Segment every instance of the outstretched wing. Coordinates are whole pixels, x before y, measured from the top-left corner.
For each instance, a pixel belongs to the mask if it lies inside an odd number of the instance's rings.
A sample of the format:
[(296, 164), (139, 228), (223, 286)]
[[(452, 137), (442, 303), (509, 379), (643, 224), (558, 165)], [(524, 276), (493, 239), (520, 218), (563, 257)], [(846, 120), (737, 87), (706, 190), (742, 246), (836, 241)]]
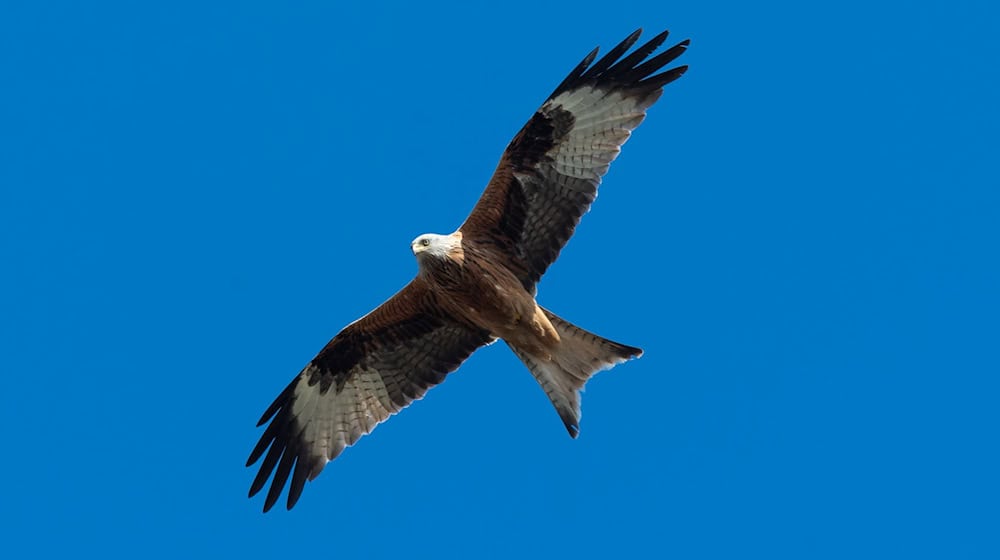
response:
[(668, 32), (662, 33), (624, 57), (642, 31), (638, 30), (593, 65), (598, 49), (593, 50), (564, 80), (509, 144), (484, 193), (461, 229), (464, 236), (500, 244), (510, 252), (521, 270), (520, 280), (530, 292), (573, 233), (580, 219), (595, 199), (601, 179), (631, 133), (644, 119), (646, 111), (662, 94), (662, 87), (681, 76), (687, 67), (682, 65), (657, 74), (659, 70), (682, 54), (690, 42), (686, 40), (653, 57), (648, 58), (666, 39)]
[(248, 493), (251, 497), (258, 493), (274, 474), (264, 505), (265, 513), (273, 506), (291, 476), (286, 506), (291, 509), (301, 495), (305, 482), (318, 476), (326, 464), (388, 417), (424, 395), (427, 389), (441, 382), (474, 351), (492, 339), (487, 332), (474, 330), (446, 318), (436, 311), (432, 294), (418, 277), (386, 302), (336, 335), (285, 389), (262, 415), (258, 426), (270, 422), (248, 459), (247, 467), (264, 458)]

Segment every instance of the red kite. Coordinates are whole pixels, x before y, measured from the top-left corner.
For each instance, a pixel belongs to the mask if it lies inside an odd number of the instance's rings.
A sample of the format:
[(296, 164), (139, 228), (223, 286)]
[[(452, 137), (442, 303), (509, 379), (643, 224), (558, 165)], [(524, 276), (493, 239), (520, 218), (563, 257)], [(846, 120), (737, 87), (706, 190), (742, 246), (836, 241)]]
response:
[(572, 438), (579, 434), (580, 390), (594, 373), (643, 354), (641, 349), (610, 341), (571, 324), (535, 303), (536, 284), (556, 258), (595, 199), (601, 179), (627, 139), (661, 95), (663, 86), (683, 75), (686, 65), (656, 73), (687, 50), (688, 40), (650, 58), (668, 35), (665, 31), (625, 56), (642, 32), (638, 30), (594, 64), (598, 48), (589, 53), (563, 81), (509, 144), (482, 196), (462, 226), (451, 235), (423, 234), (410, 243), (420, 269), (413, 280), (387, 301), (337, 334), (281, 393), (260, 418), (258, 426), (270, 422), (247, 460), (247, 467), (264, 458), (248, 494), (254, 496), (273, 478), (263, 506), (266, 513), (274, 504), (291, 478), (286, 507), (292, 509), (307, 482), (318, 476), (326, 464), (381, 423), (441, 382), (477, 349), (500, 338), (522, 360), (549, 397)]

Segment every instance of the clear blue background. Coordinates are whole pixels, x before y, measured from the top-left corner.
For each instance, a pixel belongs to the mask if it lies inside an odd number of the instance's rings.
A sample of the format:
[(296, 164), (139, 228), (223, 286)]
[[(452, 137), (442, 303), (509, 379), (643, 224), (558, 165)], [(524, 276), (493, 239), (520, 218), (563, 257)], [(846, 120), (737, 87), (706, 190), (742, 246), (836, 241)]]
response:
[[(997, 11), (990, 2), (847, 2), (500, 2), (478, 7), (419, 3), (98, 3), (6, 2), (0, 16), (0, 363), (2, 370), (2, 542), (17, 556), (321, 558), (618, 557), (709, 558), (996, 558), (998, 547), (998, 310), (1000, 204)], [(253, 472), (242, 465), (260, 433), (253, 424), (269, 402), (333, 334), (404, 286), (416, 269), (408, 244), (420, 232), (452, 232), (474, 204), (506, 143), (559, 81), (594, 46), (610, 47), (639, 26), (692, 39), (688, 74), (670, 86), (607, 175), (599, 200), (539, 289), (542, 303), (582, 326), (647, 350), (643, 358), (596, 377), (585, 394), (581, 437), (573, 442), (530, 375), (502, 344), (480, 351), (443, 384), (332, 463), (292, 510), (261, 515), (262, 500), (245, 498)]]

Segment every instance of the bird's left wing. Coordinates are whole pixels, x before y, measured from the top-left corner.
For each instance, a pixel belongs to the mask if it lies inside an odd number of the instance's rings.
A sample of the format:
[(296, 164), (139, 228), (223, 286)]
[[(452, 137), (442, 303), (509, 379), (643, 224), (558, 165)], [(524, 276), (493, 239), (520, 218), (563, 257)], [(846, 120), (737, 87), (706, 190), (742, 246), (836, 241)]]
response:
[(386, 302), (336, 335), (285, 389), (262, 415), (258, 426), (270, 422), (248, 459), (247, 467), (264, 458), (249, 491), (251, 497), (258, 493), (274, 474), (264, 505), (265, 513), (273, 506), (290, 477), (287, 506), (290, 510), (301, 495), (305, 482), (318, 476), (326, 464), (388, 417), (424, 395), (427, 389), (439, 383), (479, 347), (492, 341), (489, 334), (457, 323), (438, 312), (432, 294), (418, 277)]
[(650, 56), (668, 37), (665, 31), (626, 55), (639, 38), (639, 29), (595, 63), (597, 50), (592, 51), (562, 82), (508, 145), (495, 172), (482, 196), (460, 230), (468, 238), (498, 244), (512, 257), (511, 268), (520, 271), (520, 280), (530, 292), (573, 233), (580, 219), (595, 199), (601, 179), (631, 133), (643, 120), (647, 109), (661, 96), (663, 86), (680, 77), (688, 67), (678, 66), (661, 72), (662, 68), (685, 52), (689, 41), (683, 41), (659, 54)]

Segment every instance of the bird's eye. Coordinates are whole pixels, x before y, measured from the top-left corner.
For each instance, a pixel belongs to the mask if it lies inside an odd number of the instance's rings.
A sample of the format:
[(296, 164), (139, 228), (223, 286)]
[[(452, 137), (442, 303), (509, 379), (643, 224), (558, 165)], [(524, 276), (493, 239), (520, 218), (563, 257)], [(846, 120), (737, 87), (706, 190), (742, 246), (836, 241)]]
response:
[(421, 240), (420, 243), (422, 246), (426, 247), (430, 245), (430, 240), (426, 238), (425, 238)]

